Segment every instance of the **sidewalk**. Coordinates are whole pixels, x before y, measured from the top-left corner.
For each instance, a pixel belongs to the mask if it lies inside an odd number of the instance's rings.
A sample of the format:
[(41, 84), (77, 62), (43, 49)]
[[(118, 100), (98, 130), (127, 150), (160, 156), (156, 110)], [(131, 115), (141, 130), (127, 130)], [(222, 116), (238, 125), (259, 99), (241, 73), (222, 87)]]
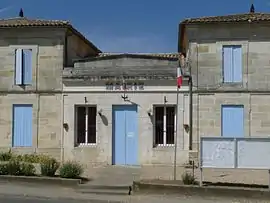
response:
[[(87, 168), (85, 175), (93, 179), (94, 180), (88, 183), (91, 185), (98, 185), (125, 186), (132, 185), (133, 180), (148, 179), (152, 179), (173, 180), (173, 166), (146, 166), (129, 168), (129, 167), (106, 166), (106, 167)], [(209, 182), (215, 182), (240, 183), (253, 184), (268, 185), (268, 181), (269, 179), (267, 170), (261, 170), (223, 169), (203, 169), (203, 180)], [(177, 180), (181, 180), (181, 175), (186, 171), (191, 173), (193, 169), (188, 169), (179, 166), (177, 169)], [(198, 180), (200, 177), (200, 173), (199, 169), (195, 169), (195, 174)]]

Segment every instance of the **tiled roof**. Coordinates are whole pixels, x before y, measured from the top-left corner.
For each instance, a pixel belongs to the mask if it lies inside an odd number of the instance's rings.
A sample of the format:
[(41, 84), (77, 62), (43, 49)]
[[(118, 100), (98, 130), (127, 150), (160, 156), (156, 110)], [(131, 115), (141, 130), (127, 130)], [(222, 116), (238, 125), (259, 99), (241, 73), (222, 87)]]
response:
[(88, 40), (77, 30), (67, 21), (61, 20), (49, 20), (33, 19), (29, 19), (25, 17), (16, 17), (18, 18), (0, 19), (0, 28), (17, 28), (36, 27), (60, 27), (69, 29), (72, 32), (79, 37), (94, 49), (95, 51), (100, 52), (101, 52), (95, 45)]
[(97, 57), (101, 58), (104, 57), (120, 55), (133, 55), (142, 56), (157, 57), (167, 59), (178, 59), (179, 54), (177, 53), (100, 53)]
[(180, 23), (185, 24), (196, 24), (213, 23), (217, 23), (236, 22), (247, 22), (250, 20), (253, 22), (262, 22), (262, 21), (266, 22), (270, 22), (270, 13), (247, 13), (243, 14), (239, 14), (220, 16), (211, 16), (207, 17), (193, 18), (186, 19)]
[(0, 19), (0, 27), (2, 28), (19, 27), (36, 27), (45, 26), (43, 27), (50, 26), (71, 26), (71, 25), (68, 21), (56, 20), (46, 20), (34, 19), (30, 19), (23, 17), (16, 17), (18, 18)]

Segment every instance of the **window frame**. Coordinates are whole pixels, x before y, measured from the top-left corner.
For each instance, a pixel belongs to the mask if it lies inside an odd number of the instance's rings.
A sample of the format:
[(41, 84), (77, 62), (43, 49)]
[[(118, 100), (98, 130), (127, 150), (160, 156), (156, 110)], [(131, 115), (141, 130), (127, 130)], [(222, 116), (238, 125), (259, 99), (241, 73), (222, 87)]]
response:
[[(97, 137), (98, 139), (97, 132), (97, 105), (93, 105), (89, 104), (91, 105), (75, 105), (74, 108), (74, 127), (74, 145), (75, 147), (79, 147), (96, 146), (97, 144)], [(85, 143), (78, 143), (78, 109), (79, 107), (83, 107), (86, 108), (86, 112), (88, 111), (89, 111), (88, 107), (94, 107), (96, 111), (95, 117), (96, 115), (95, 132), (95, 143), (87, 143), (88, 141), (88, 117), (89, 117), (87, 113), (86, 113), (85, 124)]]
[[(175, 142), (176, 126), (177, 106), (176, 104), (155, 104), (157, 105), (153, 105), (153, 146), (156, 147), (171, 147), (175, 146)], [(174, 144), (167, 144), (166, 140), (167, 136), (167, 121), (166, 123), (167, 114), (166, 116), (167, 107), (174, 107)], [(157, 144), (156, 141), (156, 108), (158, 107), (162, 107), (164, 108), (163, 121), (163, 144)]]

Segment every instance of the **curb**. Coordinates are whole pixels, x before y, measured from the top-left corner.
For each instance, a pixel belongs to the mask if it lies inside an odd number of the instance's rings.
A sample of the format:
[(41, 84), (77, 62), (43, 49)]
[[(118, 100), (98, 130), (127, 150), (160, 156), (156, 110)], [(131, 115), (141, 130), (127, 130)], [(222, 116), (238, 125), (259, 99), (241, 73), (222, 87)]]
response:
[(80, 184), (76, 189), (76, 191), (82, 193), (87, 194), (95, 194), (112, 195), (131, 195), (132, 191), (132, 185), (95, 185), (88, 185)]
[(40, 196), (34, 195), (16, 194), (8, 194), (0, 193), (0, 198), (3, 198), (1, 197), (7, 198), (11, 200), (17, 199), (21, 200), (22, 198), (25, 200), (29, 199), (34, 200), (32, 199), (39, 200), (56, 200), (65, 202), (72, 201), (76, 201), (80, 200), (80, 202), (90, 203), (88, 202), (91, 201), (98, 203), (102, 203), (106, 202), (111, 203), (121, 203), (120, 201), (110, 200), (95, 199), (93, 198), (88, 199), (75, 197), (68, 197), (70, 198), (62, 197), (56, 197)]
[(26, 183), (45, 184), (57, 185), (66, 186), (78, 186), (80, 183), (81, 185), (81, 179), (67, 179), (61, 178), (47, 177), (29, 176), (18, 176), (4, 175), (0, 175), (0, 181), (15, 182)]
[(145, 182), (135, 181), (133, 183), (133, 190), (135, 194), (170, 194), (188, 196), (194, 196), (225, 197), (230, 197), (245, 198), (266, 199), (270, 200), (270, 189), (252, 188), (229, 187), (219, 186), (204, 186), (200, 187), (200, 186), (189, 185), (167, 184), (162, 184)]
[(99, 190), (97, 189), (102, 190), (124, 190), (128, 191), (130, 186), (132, 185), (90, 185), (82, 184), (78, 186), (78, 189), (94, 189)]

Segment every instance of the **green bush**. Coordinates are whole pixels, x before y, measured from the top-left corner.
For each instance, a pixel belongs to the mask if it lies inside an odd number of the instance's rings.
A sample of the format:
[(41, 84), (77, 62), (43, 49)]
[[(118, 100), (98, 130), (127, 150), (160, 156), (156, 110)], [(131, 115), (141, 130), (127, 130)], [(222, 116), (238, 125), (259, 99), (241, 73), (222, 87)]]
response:
[(31, 163), (22, 163), (20, 164), (20, 168), (21, 172), (20, 170), (20, 175), (29, 176), (34, 176), (36, 171), (35, 166)]
[(50, 159), (45, 160), (40, 164), (41, 168), (41, 175), (46, 176), (51, 176), (49, 177), (55, 176), (55, 174), (58, 168), (59, 168), (59, 163), (55, 160), (57, 159), (52, 158)]
[(83, 166), (78, 163), (73, 161), (69, 161), (65, 163), (61, 166), (59, 171), (60, 177), (65, 178), (79, 178), (83, 172)]
[(7, 161), (11, 160), (14, 156), (12, 152), (11, 151), (10, 149), (8, 152), (0, 152), (0, 161)]
[(8, 175), (8, 163), (3, 163), (1, 164), (0, 165), (0, 175)]
[(25, 154), (23, 155), (18, 155), (16, 156), (16, 160), (23, 162), (34, 163), (41, 163), (45, 160), (46, 160), (50, 159), (50, 157), (46, 155), (40, 154)]
[(198, 184), (195, 177), (191, 174), (187, 172), (186, 171), (183, 175), (182, 173), (182, 182), (186, 185), (193, 185)]
[(21, 175), (22, 173), (21, 169), (21, 165), (19, 161), (15, 160), (12, 160), (8, 162), (7, 165), (7, 170), (9, 175)]

